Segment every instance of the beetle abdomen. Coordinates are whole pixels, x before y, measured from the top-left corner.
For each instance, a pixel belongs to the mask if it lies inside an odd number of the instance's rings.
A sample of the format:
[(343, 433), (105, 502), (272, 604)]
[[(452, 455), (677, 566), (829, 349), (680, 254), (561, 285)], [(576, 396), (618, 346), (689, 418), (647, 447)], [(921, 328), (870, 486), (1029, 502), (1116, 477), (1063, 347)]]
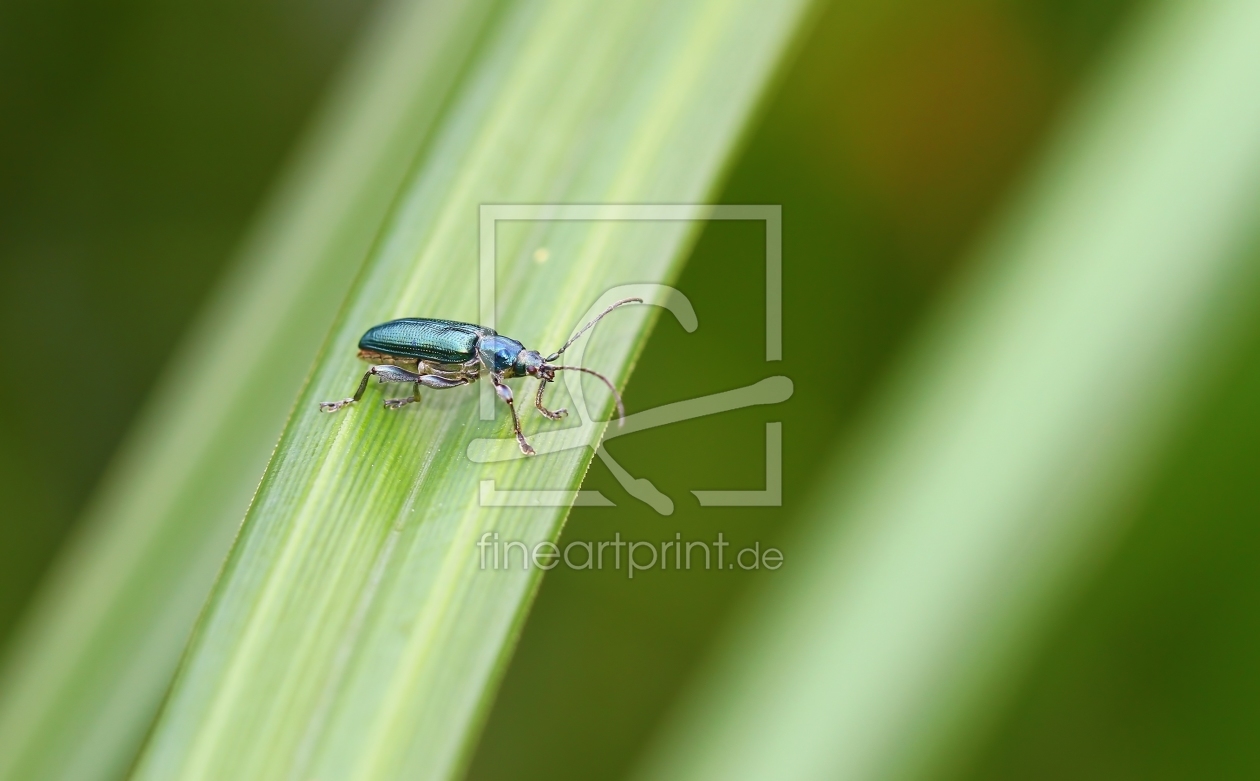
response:
[(482, 336), (495, 334), (493, 330), (472, 324), (453, 321), (422, 318), (403, 318), (378, 325), (368, 330), (359, 341), (360, 349), (392, 355), (410, 357), (438, 363), (454, 364), (466, 362), (476, 357), (476, 342)]
[(364, 349), (360, 349), (357, 354), (360, 359), (374, 365), (393, 365), (402, 367), (414, 372), (418, 370), (419, 358), (395, 355)]

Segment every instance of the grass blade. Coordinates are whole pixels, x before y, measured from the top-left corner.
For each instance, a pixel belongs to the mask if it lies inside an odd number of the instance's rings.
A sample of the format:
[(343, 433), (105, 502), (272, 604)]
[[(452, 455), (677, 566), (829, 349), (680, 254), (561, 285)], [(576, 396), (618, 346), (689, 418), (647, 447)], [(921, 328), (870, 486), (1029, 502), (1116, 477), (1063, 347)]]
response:
[[(539, 575), (538, 569), (487, 572), (479, 568), (476, 543), (485, 530), (528, 543), (556, 539), (567, 507), (480, 507), (481, 481), (493, 478), (498, 488), (577, 488), (591, 456), (590, 448), (480, 466), (465, 457), (474, 438), (503, 434), (506, 421), (479, 423), (476, 393), (466, 389), (428, 394), (424, 403), (401, 412), (382, 410), (375, 386), (361, 405), (331, 417), (317, 411), (316, 401), (345, 397), (363, 371), (353, 347), (365, 327), (403, 314), (477, 319), (477, 206), (487, 203), (669, 203), (701, 201), (710, 193), (756, 101), (800, 19), (804, 3), (693, 1), (610, 4), (594, 2), (519, 3), (503, 14), (411, 177), (301, 397), (181, 667), (171, 693), (134, 774), (138, 778), (443, 778), (459, 769)], [(497, 232), (500, 331), (545, 350), (560, 345), (589, 306), (615, 285), (669, 280), (695, 227), (687, 222), (541, 222), (501, 224)], [(647, 330), (648, 312), (623, 308), (590, 335), (587, 363), (623, 380)], [(592, 384), (593, 397), (609, 408), (609, 395)], [(538, 431), (538, 416), (526, 416), (528, 431)]]
[(416, 153), (427, 136), (494, 9), (487, 1), (451, 5), (398, 3), (385, 9), (363, 42), (226, 281), (189, 338), (87, 512), (82, 529), (55, 566), (7, 654), (0, 689), (0, 779), (113, 779), (131, 765), (174, 673), (181, 652), (235, 534), (302, 381)]
[(642, 767), (641, 778), (941, 778), (941, 756), (958, 747), (1058, 596), (1117, 534), (1115, 509), (1131, 494), (1177, 422), (1198, 382), (1233, 345), (1231, 335), (1256, 306), (1256, 213), (1260, 187), (1260, 6), (1245, 0), (1169, 2), (1144, 23), (1056, 149), (1023, 205), (988, 245), (975, 274), (937, 320), (850, 457), (834, 465), (796, 560), (784, 563), (784, 579), (756, 605)]

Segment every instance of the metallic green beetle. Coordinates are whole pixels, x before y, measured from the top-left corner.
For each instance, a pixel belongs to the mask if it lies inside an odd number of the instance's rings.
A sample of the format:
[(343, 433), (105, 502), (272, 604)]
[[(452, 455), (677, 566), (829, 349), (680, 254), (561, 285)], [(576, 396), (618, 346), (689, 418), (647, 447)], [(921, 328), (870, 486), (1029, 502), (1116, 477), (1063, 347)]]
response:
[(624, 407), (616, 388), (605, 376), (591, 369), (578, 366), (557, 366), (552, 363), (579, 337), (615, 308), (630, 303), (643, 303), (641, 298), (627, 298), (612, 304), (570, 338), (559, 350), (545, 357), (536, 351), (525, 349), (521, 342), (498, 334), (492, 329), (470, 323), (426, 318), (403, 318), (372, 327), (359, 340), (359, 357), (373, 363), (363, 377), (353, 397), (333, 402), (320, 402), (321, 411), (332, 412), (360, 400), (372, 375), (382, 382), (407, 382), (415, 385), (411, 396), (384, 400), (385, 408), (397, 409), (420, 399), (420, 386), (441, 390), (461, 386), (477, 381), (484, 369), (494, 386), (498, 395), (510, 408), (516, 438), (522, 452), (527, 455), (536, 454), (523, 435), (511, 390), (503, 381), (509, 378), (531, 376), (540, 380), (535, 399), (536, 408), (549, 419), (556, 420), (564, 416), (568, 410), (549, 411), (542, 402), (546, 384), (555, 380), (555, 371), (576, 370), (596, 376), (608, 386), (615, 399), (620, 419), (624, 419)]

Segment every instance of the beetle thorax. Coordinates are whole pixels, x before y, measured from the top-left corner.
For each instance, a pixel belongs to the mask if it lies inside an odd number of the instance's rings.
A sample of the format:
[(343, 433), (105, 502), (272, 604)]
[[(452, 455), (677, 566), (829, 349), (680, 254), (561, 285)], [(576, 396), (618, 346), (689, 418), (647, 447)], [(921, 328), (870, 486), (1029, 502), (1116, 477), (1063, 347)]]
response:
[(517, 376), (513, 370), (518, 362), (518, 358), (525, 350), (521, 343), (511, 338), (496, 334), (482, 337), (478, 340), (476, 349), (481, 362), (490, 372), (508, 377)]

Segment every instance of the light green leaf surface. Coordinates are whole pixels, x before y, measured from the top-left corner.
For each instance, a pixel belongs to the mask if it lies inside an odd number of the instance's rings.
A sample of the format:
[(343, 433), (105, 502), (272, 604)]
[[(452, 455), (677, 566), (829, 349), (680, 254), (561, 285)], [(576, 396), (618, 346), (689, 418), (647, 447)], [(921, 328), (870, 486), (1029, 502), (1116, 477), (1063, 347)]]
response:
[(441, 118), (452, 90), (494, 15), (491, 2), (398, 4), (385, 7), (363, 39), (241, 253), (241, 257), (188, 338), (91, 504), (80, 530), (47, 579), (7, 655), (0, 685), (0, 779), (113, 779), (126, 772), (152, 722), (189, 635), (309, 368), (416, 154)]
[(970, 279), (949, 302), (898, 378), (865, 435), (833, 468), (804, 537), (789, 549), (806, 552), (783, 564), (783, 579), (753, 607), (640, 770), (642, 779), (943, 778), (941, 759), (960, 747), (998, 696), (1053, 605), (1119, 532), (1117, 509), (1137, 486), (1192, 394), (1233, 344), (1229, 336), (1256, 310), (1260, 135), (1260, 5), (1250, 0), (1180, 0), (1165, 4), (1140, 26), (1057, 143), (1022, 204), (987, 244)]
[[(379, 236), (281, 440), (134, 774), (153, 779), (295, 778), (310, 779), (443, 778), (457, 772), (539, 578), (539, 570), (482, 571), (476, 543), (485, 530), (528, 543), (557, 538), (567, 507), (481, 507), (482, 481), (493, 480), (496, 490), (576, 489), (591, 458), (590, 447), (502, 463), (475, 464), (466, 456), (470, 441), (511, 434), (502, 404), (492, 422), (478, 418), (478, 387), (426, 393), (423, 403), (397, 411), (381, 409), (382, 386), (372, 385), (361, 404), (328, 416), (315, 403), (348, 395), (364, 371), (354, 347), (365, 327), (408, 314), (477, 321), (479, 206), (497, 203), (682, 203), (706, 200), (802, 16), (803, 2), (519, 2), (500, 14), (441, 117)], [(500, 223), (496, 237), (497, 329), (542, 350), (557, 348), (591, 305), (613, 286), (667, 281), (674, 275), (696, 225), (692, 222), (542, 221)], [(593, 333), (585, 362), (623, 380), (652, 320), (646, 306), (619, 310)], [(528, 433), (572, 424), (547, 422), (530, 409), (532, 387), (514, 382)], [(612, 400), (597, 384), (585, 385), (593, 415), (602, 419)]]

